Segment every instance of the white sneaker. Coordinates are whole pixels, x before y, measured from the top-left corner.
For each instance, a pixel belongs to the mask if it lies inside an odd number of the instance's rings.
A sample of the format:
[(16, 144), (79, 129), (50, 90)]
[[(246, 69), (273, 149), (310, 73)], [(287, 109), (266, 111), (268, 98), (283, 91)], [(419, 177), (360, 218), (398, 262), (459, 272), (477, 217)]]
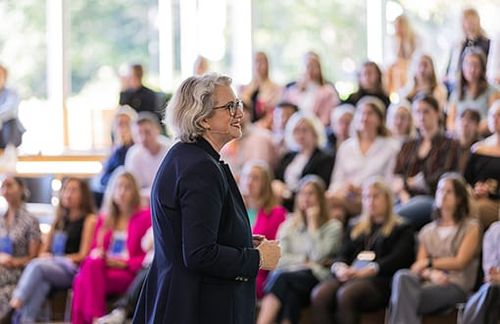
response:
[(94, 323), (97, 324), (121, 324), (125, 323), (126, 317), (126, 312), (125, 310), (121, 308), (116, 308), (118, 309), (115, 309), (110, 313), (104, 316), (97, 319)]

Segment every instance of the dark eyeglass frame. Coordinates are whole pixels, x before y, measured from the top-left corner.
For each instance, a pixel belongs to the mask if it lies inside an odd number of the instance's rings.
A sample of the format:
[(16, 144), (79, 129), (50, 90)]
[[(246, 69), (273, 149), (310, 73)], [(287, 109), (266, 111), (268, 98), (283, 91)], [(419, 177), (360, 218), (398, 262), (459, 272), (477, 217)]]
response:
[(222, 109), (226, 109), (228, 110), (231, 117), (233, 117), (235, 116), (238, 109), (241, 111), (243, 110), (243, 104), (242, 100), (238, 99), (237, 100), (226, 103), (225, 105), (213, 107), (212, 109), (215, 110)]

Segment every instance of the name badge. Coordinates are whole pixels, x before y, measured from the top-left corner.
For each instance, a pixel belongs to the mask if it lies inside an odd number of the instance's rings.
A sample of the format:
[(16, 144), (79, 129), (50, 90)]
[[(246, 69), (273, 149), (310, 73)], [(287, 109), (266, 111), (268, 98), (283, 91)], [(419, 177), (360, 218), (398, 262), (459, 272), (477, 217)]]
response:
[(357, 256), (355, 261), (353, 262), (352, 267), (358, 269), (362, 269), (375, 260), (376, 256), (375, 252), (371, 251), (361, 251)]
[(13, 255), (14, 250), (13, 243), (12, 239), (9, 236), (5, 235), (7, 236), (0, 237), (0, 251), (1, 253), (5, 253), (11, 255)]
[(65, 232), (61, 231), (57, 231), (54, 235), (52, 245), (52, 251), (53, 255), (58, 256), (63, 256), (65, 253), (66, 244), (67, 240), (67, 235)]
[(113, 233), (112, 241), (108, 250), (108, 254), (115, 257), (124, 256), (126, 251), (126, 234), (124, 233), (118, 232), (120, 233)]

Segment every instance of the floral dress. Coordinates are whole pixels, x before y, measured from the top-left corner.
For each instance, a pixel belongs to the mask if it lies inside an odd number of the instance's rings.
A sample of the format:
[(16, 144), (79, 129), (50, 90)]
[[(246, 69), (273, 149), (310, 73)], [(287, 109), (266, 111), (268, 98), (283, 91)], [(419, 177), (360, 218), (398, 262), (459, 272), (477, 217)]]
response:
[[(36, 242), (40, 241), (41, 235), (38, 220), (23, 207), (17, 211), (17, 213), (13, 223), (11, 226), (7, 226), (6, 220), (7, 212), (0, 216), (0, 240), (4, 240), (7, 236), (11, 242), (12, 256), (15, 257), (23, 257), (28, 255), (30, 243), (34, 241)], [(15, 288), (23, 270), (22, 268), (13, 268), (0, 265), (0, 318), (4, 316), (8, 308), (12, 293)]]

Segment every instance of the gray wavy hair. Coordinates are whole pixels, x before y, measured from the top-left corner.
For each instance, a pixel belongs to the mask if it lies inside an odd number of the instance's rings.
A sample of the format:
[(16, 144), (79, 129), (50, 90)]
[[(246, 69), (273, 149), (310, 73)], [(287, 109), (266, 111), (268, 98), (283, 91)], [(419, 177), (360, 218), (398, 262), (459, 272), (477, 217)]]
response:
[(181, 142), (192, 143), (207, 130), (201, 125), (201, 121), (212, 116), (215, 103), (214, 93), (216, 86), (230, 86), (233, 80), (228, 76), (217, 73), (210, 73), (202, 76), (192, 76), (183, 81), (171, 99), (166, 109), (166, 122), (175, 135)]

